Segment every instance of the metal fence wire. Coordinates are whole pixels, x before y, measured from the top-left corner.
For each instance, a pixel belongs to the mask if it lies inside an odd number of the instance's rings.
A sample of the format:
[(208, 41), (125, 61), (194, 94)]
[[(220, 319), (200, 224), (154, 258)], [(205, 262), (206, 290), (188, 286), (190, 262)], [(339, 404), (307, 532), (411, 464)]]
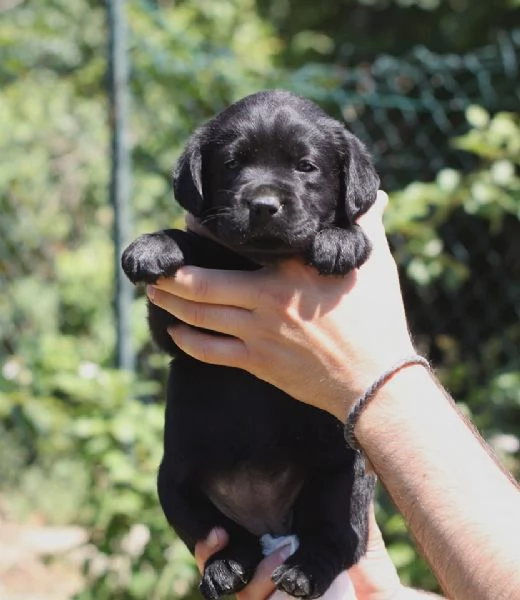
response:
[(337, 97), (345, 119), (350, 129), (368, 144), (376, 160), (385, 189), (397, 189), (412, 181), (431, 181), (440, 169), (448, 166), (461, 169), (471, 169), (475, 163), (469, 154), (455, 150), (450, 144), (450, 139), (465, 132), (467, 128), (465, 114), (467, 107), (476, 103), (492, 113), (499, 111), (517, 111), (520, 105), (519, 65), (520, 59), (520, 30), (500, 33), (496, 43), (463, 55), (438, 55), (421, 46), (405, 58), (383, 55), (374, 61), (350, 70)]
[[(398, 189), (413, 181), (432, 181), (439, 170), (447, 166), (468, 171), (474, 166), (474, 157), (453, 148), (451, 138), (466, 131), (465, 109), (472, 104), (478, 104), (492, 113), (500, 111), (518, 111), (520, 96), (518, 75), (520, 59), (520, 29), (500, 34), (496, 43), (462, 55), (438, 55), (420, 47), (406, 57), (381, 56), (371, 63), (361, 64), (349, 70), (342, 86), (333, 96), (350, 129), (366, 143), (375, 157), (384, 188), (390, 191)], [(508, 219), (500, 232), (492, 232), (482, 220), (464, 215), (454, 215), (440, 233), (447, 251), (456, 256), (464, 256), (471, 274), (455, 296), (433, 285), (423, 296), (413, 286), (405, 285), (412, 324), (421, 335), (428, 352), (442, 362), (449, 354), (441, 341), (448, 338), (459, 339), (458, 360), (468, 360), (473, 366), (473, 372), (465, 375), (477, 384), (497, 370), (518, 363), (520, 336), (510, 331), (518, 331), (520, 294), (520, 227), (517, 219)], [(16, 207), (8, 205), (0, 220), (0, 285), (4, 291), (19, 271), (28, 272), (27, 255), (37, 255), (45, 247), (46, 231), (29, 233), (26, 239), (14, 244), (8, 234), (12, 219), (22, 218)], [(17, 319), (4, 322), (0, 314), (2, 350), (15, 353)], [(497, 333), (504, 332), (501, 348), (495, 352), (492, 359), (483, 349)], [(3, 302), (14, 301), (6, 295)]]
[[(519, 67), (520, 61), (520, 29), (498, 35), (496, 43), (462, 55), (438, 55), (421, 46), (404, 58), (384, 55), (350, 70), (335, 98), (349, 128), (367, 144), (375, 159), (385, 190), (400, 190), (412, 181), (432, 181), (440, 170), (447, 167), (469, 173), (476, 165), (475, 157), (454, 147), (451, 141), (468, 130), (465, 112), (470, 105), (481, 105), (491, 114), (503, 111), (518, 112), (520, 105)], [(484, 220), (456, 211), (438, 232), (446, 253), (463, 262), (469, 270), (469, 277), (455, 293), (438, 284), (420, 290), (402, 277), (412, 328), (418, 334), (424, 349), (439, 364), (463, 365), (460, 380), (454, 383), (461, 395), (469, 394), (502, 372), (520, 369), (520, 222), (512, 216), (505, 219), (501, 231), (493, 231)], [(400, 239), (392, 239), (395, 247)]]

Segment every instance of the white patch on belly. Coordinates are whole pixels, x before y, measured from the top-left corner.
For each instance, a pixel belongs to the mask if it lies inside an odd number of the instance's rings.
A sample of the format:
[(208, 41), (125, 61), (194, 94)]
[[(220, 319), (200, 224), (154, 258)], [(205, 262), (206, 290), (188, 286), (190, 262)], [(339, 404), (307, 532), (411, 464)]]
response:
[(291, 465), (273, 472), (266, 469), (260, 469), (245, 463), (230, 471), (223, 472), (206, 477), (203, 483), (203, 489), (215, 506), (228, 517), (241, 525), (255, 535), (270, 534), (274, 536), (284, 535), (290, 532), (292, 520), (292, 507), (296, 498), (302, 487), (304, 478), (302, 473)]

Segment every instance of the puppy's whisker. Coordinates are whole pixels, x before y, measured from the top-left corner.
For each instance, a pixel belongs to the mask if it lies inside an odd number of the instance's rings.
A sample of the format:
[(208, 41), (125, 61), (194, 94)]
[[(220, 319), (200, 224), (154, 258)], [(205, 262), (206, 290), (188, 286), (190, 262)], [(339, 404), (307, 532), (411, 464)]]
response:
[(219, 215), (212, 215), (200, 220), (201, 221), (199, 221), (201, 225), (206, 225), (211, 222), (217, 220)]
[(232, 211), (227, 209), (222, 209), (220, 210), (216, 210), (212, 211), (206, 215), (206, 218), (213, 218), (221, 216), (226, 216), (230, 215)]
[(202, 219), (200, 221), (201, 224), (206, 224), (209, 222), (217, 220), (218, 218), (231, 216), (233, 212), (229, 209), (224, 207), (223, 208), (214, 210), (209, 214), (208, 214)]
[(223, 212), (225, 213), (233, 211), (231, 210), (233, 209), (229, 206), (218, 206), (220, 207), (216, 207), (209, 209), (208, 213), (210, 214)]

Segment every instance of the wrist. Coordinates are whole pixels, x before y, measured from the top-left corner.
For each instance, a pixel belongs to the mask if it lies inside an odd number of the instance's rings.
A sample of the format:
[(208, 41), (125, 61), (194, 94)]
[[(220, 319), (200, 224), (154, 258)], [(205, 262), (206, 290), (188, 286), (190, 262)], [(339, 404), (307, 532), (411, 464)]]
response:
[(345, 425), (345, 437), (347, 442), (351, 448), (359, 450), (360, 448), (355, 435), (355, 429), (358, 421), (362, 413), (375, 398), (384, 386), (403, 370), (415, 366), (422, 366), (429, 370), (430, 366), (426, 359), (420, 355), (414, 353), (398, 361), (392, 366), (383, 371), (366, 389), (356, 400), (350, 408)]
[(361, 415), (356, 430), (356, 437), (368, 459), (403, 517), (442, 587), (448, 595), (462, 599), (510, 597), (511, 590), (519, 589), (520, 581), (515, 561), (520, 557), (518, 538), (519, 527), (511, 517), (518, 507), (518, 491), (511, 479), (499, 468), (482, 440), (462, 416), (453, 401), (438, 383), (434, 376), (421, 366), (413, 366), (399, 372), (382, 387), (374, 400)]
[(400, 420), (404, 420), (422, 406), (429, 399), (429, 395), (424, 391), (431, 389), (438, 393), (438, 388), (433, 375), (424, 365), (416, 364), (397, 370), (376, 392), (373, 399), (366, 407), (359, 416), (355, 431), (356, 437), (359, 443), (364, 449), (371, 448), (380, 437), (380, 428), (390, 425), (396, 428), (396, 439), (401, 425)]

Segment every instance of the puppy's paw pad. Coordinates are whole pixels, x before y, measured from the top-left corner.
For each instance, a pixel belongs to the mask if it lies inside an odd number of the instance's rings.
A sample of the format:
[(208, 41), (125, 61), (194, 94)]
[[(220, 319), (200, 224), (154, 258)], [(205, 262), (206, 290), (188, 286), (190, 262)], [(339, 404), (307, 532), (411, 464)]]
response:
[(230, 559), (219, 559), (207, 564), (202, 578), (200, 584), (200, 590), (206, 600), (218, 600), (221, 596), (228, 595), (238, 592), (246, 586), (249, 581), (251, 575), (241, 564), (234, 560)]
[(313, 580), (312, 575), (307, 574), (299, 565), (289, 565), (283, 564), (274, 571), (272, 575), (272, 579), (277, 588), (294, 597), (308, 599), (316, 598), (322, 595), (321, 591), (316, 589)]

